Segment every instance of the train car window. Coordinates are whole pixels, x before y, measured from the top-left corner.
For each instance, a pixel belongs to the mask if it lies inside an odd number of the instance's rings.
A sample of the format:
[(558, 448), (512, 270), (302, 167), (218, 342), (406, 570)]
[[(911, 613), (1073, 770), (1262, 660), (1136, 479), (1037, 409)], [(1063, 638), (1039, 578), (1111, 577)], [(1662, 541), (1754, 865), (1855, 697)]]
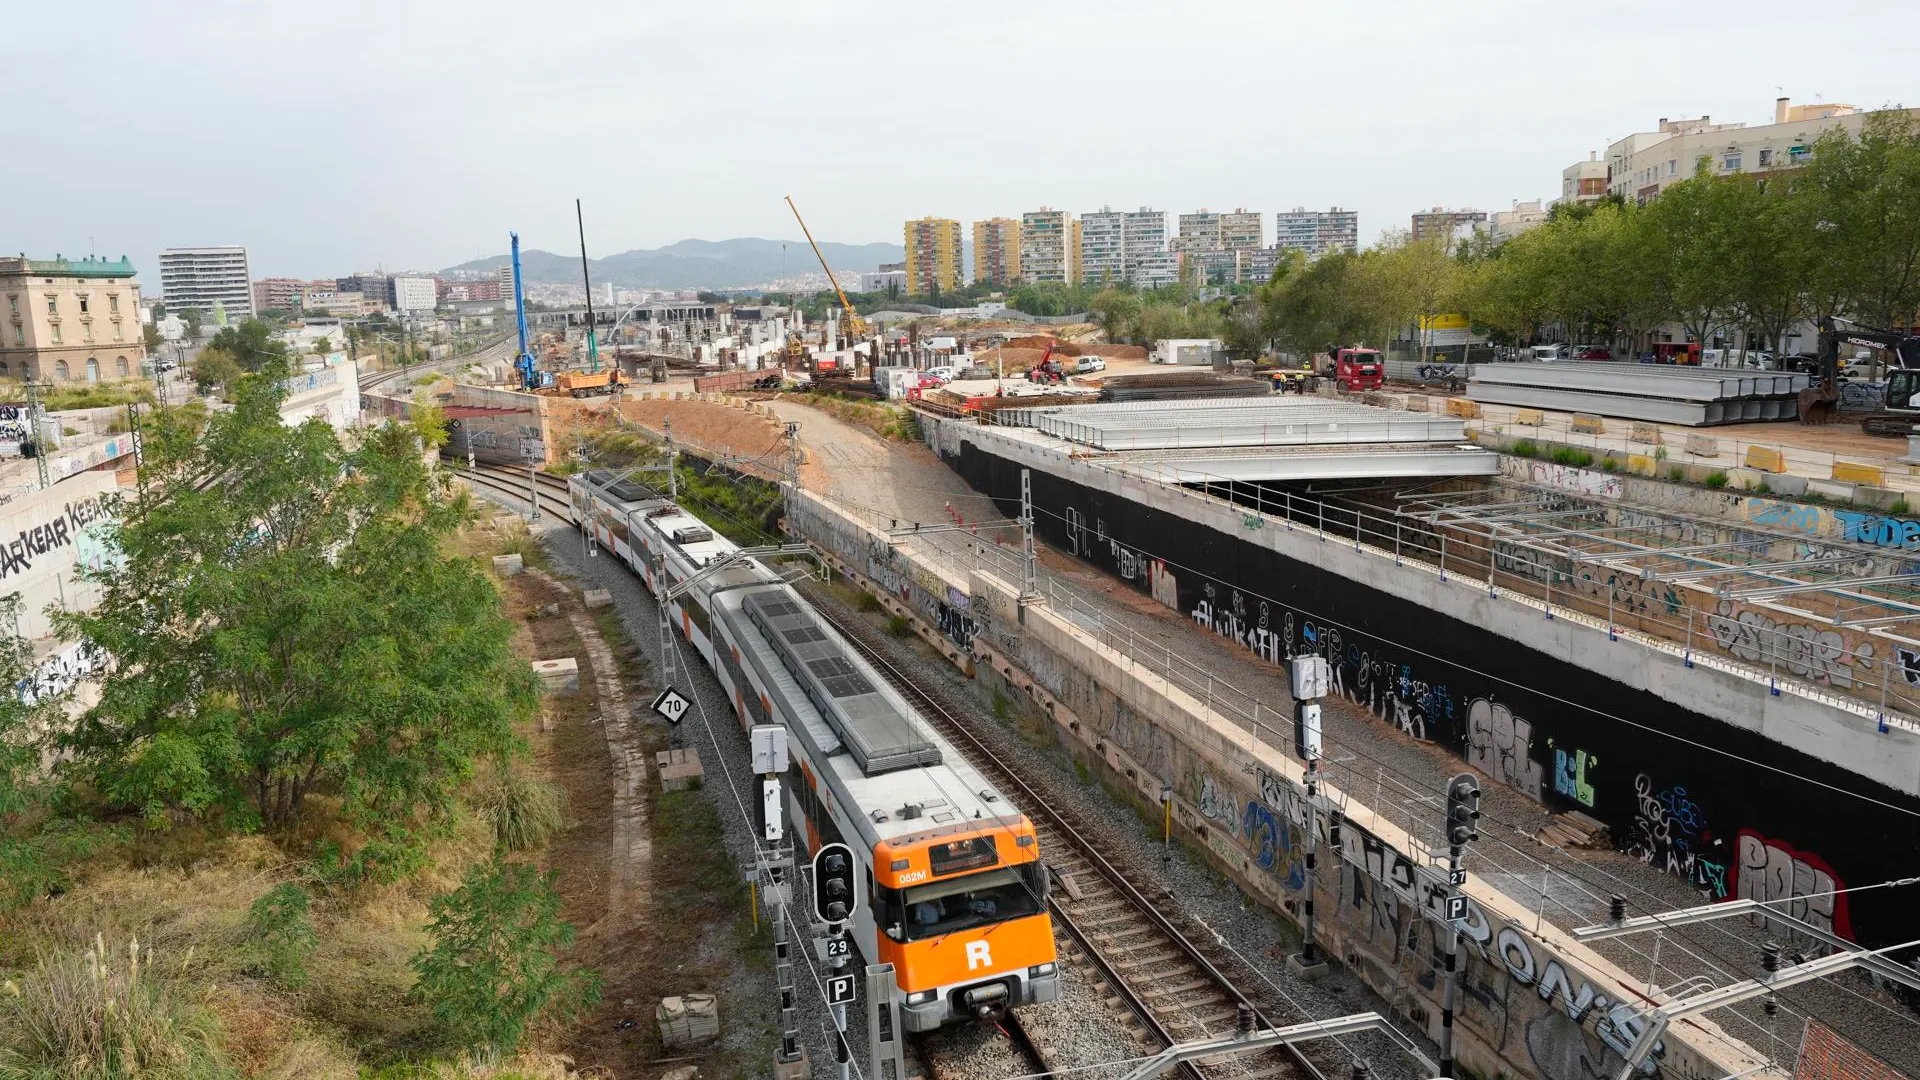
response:
[(905, 925), (905, 911), (902, 891), (878, 886), (872, 909), (876, 923), (891, 940), (902, 943), (907, 940)]
[(688, 614), (691, 621), (696, 626), (707, 636), (711, 637), (711, 619), (706, 609), (693, 594), (689, 592), (682, 595), (679, 600), (682, 607)]
[(906, 890), (901, 898), (905, 908), (904, 927), (908, 940), (917, 940), (1036, 914), (1040, 909), (1040, 901), (1024, 876), (1014, 869), (994, 869), (943, 882)]
[(993, 837), (983, 836), (955, 842), (929, 845), (929, 860), (931, 873), (936, 876), (995, 865), (998, 859)]

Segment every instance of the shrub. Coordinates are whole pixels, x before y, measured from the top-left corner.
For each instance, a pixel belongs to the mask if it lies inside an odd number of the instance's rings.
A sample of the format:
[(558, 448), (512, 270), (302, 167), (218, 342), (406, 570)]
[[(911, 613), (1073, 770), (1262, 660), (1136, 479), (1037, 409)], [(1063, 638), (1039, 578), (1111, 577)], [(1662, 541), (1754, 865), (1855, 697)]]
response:
[(124, 953), (109, 953), (102, 938), (96, 935), (93, 948), (77, 954), (69, 950), (42, 954), (34, 967), (17, 982), (0, 983), (0, 1077), (95, 1077), (107, 1080), (138, 1076), (195, 1078), (229, 1075), (219, 1060), (216, 1025), (211, 1017), (176, 1000), (164, 982), (154, 977), (152, 951), (131, 940)]
[(1550, 456), (1551, 460), (1559, 464), (1582, 468), (1589, 466), (1595, 461), (1593, 454), (1584, 450), (1563, 446), (1554, 448)]
[(1512, 455), (1528, 458), (1535, 458), (1541, 455), (1539, 445), (1528, 439), (1522, 439), (1515, 442), (1511, 450)]
[(1611, 473), (1617, 470), (1618, 464), (1614, 458), (1610, 456), (1606, 456), (1601, 459), (1599, 463), (1602, 470)]
[(319, 942), (310, 915), (310, 903), (307, 891), (295, 883), (282, 883), (260, 897), (251, 905), (246, 923), (248, 971), (289, 986), (303, 985), (307, 981), (306, 962)]
[(1669, 468), (1668, 473), (1668, 481), (1675, 483), (1682, 483), (1685, 479), (1685, 470), (1682, 466), (1674, 465)]
[(863, 590), (858, 595), (856, 603), (857, 610), (867, 614), (882, 611), (884, 606), (877, 596)]
[(1722, 489), (1727, 485), (1730, 477), (1723, 471), (1716, 471), (1709, 474), (1705, 479), (1704, 483), (1708, 488), (1717, 490)]
[(1653, 456), (1655, 461), (1660, 461), (1665, 460), (1670, 456), (1665, 446), (1659, 446), (1655, 448)]
[(558, 917), (561, 900), (554, 888), (556, 874), (525, 865), (493, 862), (471, 868), (458, 888), (430, 903), (432, 946), (415, 955), (410, 963), (418, 979), (409, 997), (427, 1004), (459, 1045), (495, 1059), (518, 1048), (528, 1026), (545, 1013), (568, 1018), (599, 1003), (602, 983), (595, 972), (559, 966), (558, 952), (572, 943), (574, 928)]
[(1909, 513), (1909, 506), (1906, 499), (1902, 498), (1897, 500), (1888, 507), (1888, 513), (1892, 515), (1903, 515)]
[(521, 852), (539, 847), (565, 827), (565, 795), (558, 786), (531, 776), (505, 762), (499, 762), (475, 783), (469, 800), (474, 809), (490, 822), (496, 845), (505, 852)]
[(894, 615), (889, 617), (886, 623), (886, 632), (892, 636), (901, 637), (909, 636), (912, 632), (910, 620), (904, 616)]

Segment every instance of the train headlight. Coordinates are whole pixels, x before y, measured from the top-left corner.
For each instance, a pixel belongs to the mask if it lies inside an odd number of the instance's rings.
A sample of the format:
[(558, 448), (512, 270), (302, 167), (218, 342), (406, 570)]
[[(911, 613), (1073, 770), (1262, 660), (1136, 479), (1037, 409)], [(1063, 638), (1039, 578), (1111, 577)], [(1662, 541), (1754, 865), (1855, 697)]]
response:
[(938, 992), (933, 990), (908, 993), (905, 999), (905, 1003), (910, 1006), (926, 1004), (934, 1000)]
[(1055, 963), (1050, 962), (1034, 966), (1029, 969), (1029, 975), (1032, 977), (1042, 977), (1054, 975), (1057, 967)]

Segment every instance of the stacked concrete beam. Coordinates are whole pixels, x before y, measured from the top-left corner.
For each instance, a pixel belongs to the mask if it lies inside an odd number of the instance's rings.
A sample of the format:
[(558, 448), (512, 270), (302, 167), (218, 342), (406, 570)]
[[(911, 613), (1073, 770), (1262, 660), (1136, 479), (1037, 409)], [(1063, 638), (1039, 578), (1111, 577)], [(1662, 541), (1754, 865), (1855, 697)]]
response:
[(1798, 393), (1812, 382), (1805, 374), (1675, 366), (1587, 362), (1555, 363), (1513, 363), (1474, 365), (1466, 396), (1478, 402), (1600, 414), (1638, 420), (1696, 426), (1751, 421), (1796, 419)]

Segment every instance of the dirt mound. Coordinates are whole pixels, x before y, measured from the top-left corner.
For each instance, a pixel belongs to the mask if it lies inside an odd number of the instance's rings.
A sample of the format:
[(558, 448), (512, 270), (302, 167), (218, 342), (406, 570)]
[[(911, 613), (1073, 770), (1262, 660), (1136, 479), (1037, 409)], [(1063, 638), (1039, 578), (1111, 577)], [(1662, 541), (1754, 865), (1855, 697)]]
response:
[(1070, 342), (1065, 342), (1045, 335), (1030, 335), (1012, 339), (1007, 343), (1007, 347), (1043, 351), (1051, 344), (1056, 355), (1072, 357), (1082, 355), (1087, 347)]
[(1102, 343), (1083, 346), (1084, 352), (1110, 359), (1135, 360), (1145, 360), (1149, 352), (1144, 346)]

